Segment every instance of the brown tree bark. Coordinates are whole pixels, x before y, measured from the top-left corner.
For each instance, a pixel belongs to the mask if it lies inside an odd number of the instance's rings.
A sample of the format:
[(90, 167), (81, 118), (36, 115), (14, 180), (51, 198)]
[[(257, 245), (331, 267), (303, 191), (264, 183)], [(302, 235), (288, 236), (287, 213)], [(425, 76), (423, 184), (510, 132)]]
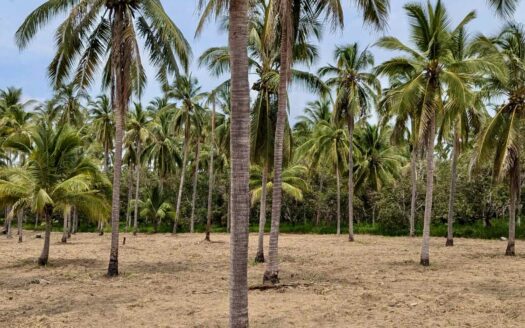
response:
[(348, 121), (349, 143), (349, 150), (348, 159), (349, 167), (348, 188), (349, 192), (348, 193), (348, 206), (349, 228), (349, 240), (350, 242), (354, 241), (353, 216), (353, 202), (354, 192), (353, 173), (353, 169), (354, 165), (353, 160), (353, 143), (354, 121), (354, 114), (349, 112), (348, 117)]
[(141, 144), (140, 140), (137, 140), (137, 160), (135, 165), (136, 173), (135, 195), (134, 210), (133, 232), (133, 235), (136, 235), (138, 231), (138, 206), (139, 196), (140, 184), (141, 162)]
[(110, 277), (118, 275), (118, 257), (119, 235), (120, 195), (120, 186), (122, 163), (122, 147), (126, 115), (131, 95), (130, 86), (130, 55), (132, 52), (132, 46), (125, 31), (130, 23), (128, 15), (125, 9), (126, 3), (120, 3), (115, 4), (114, 13), (114, 18), (112, 28), (112, 55), (111, 57), (115, 87), (115, 151), (113, 180), (112, 201), (112, 215), (111, 220), (112, 228), (110, 257), (107, 274)]
[(275, 284), (279, 283), (279, 267), (278, 244), (282, 196), (282, 171), (283, 153), (284, 133), (286, 121), (287, 99), (287, 89), (290, 76), (292, 39), (293, 35), (291, 21), (291, 4), (289, 0), (281, 0), (280, 5), (281, 33), (280, 60), (280, 70), (278, 94), (278, 108), (274, 142), (273, 183), (271, 221), (271, 226), (267, 267), (263, 277), (263, 283)]
[(184, 184), (186, 167), (188, 154), (188, 150), (189, 146), (188, 144), (189, 134), (189, 130), (187, 125), (184, 140), (184, 146), (183, 163), (180, 176), (179, 186), (177, 199), (175, 216), (174, 221), (173, 230), (172, 234), (176, 234), (177, 230), (177, 226), (180, 215), (180, 211), (182, 196), (183, 188)]
[(209, 175), (209, 180), (207, 206), (207, 219), (205, 240), (210, 242), (210, 238), (212, 215), (212, 202), (214, 183), (214, 162), (215, 140), (215, 100), (212, 105), (211, 129), (210, 152)]
[(51, 219), (53, 211), (53, 207), (50, 205), (46, 205), (44, 212), (45, 227), (44, 244), (41, 254), (38, 260), (39, 267), (40, 266), (46, 266), (48, 262), (49, 257), (50, 241), (52, 225), (52, 221)]
[(195, 156), (195, 169), (193, 182), (192, 201), (191, 215), (190, 222), (190, 232), (194, 234), (195, 214), (195, 208), (197, 196), (198, 173), (199, 169), (200, 147), (200, 142), (198, 139), (197, 142)]
[(417, 189), (417, 150), (416, 145), (413, 145), (411, 156), (410, 170), (411, 178), (411, 205), (409, 223), (410, 226), (409, 231), (409, 236), (414, 238), (415, 234), (415, 221), (416, 211)]
[(229, 44), (231, 55), (231, 138), (230, 144), (231, 156), (231, 209), (230, 262), (229, 325), (233, 328), (241, 328), (248, 327), (248, 291), (247, 270), (248, 258), (249, 218), (250, 205), (249, 200), (250, 130), (250, 105), (248, 71), (247, 41), (248, 31), (248, 0), (230, 0), (229, 15)]
[(17, 221), (18, 237), (18, 241), (20, 244), (23, 240), (23, 217), (24, 213), (23, 209), (20, 209), (17, 213)]
[(336, 163), (336, 182), (337, 188), (336, 192), (337, 196), (337, 222), (337, 235), (339, 236), (341, 232), (340, 226), (341, 224), (341, 210), (340, 191), (340, 177), (339, 166), (337, 162)]
[(434, 158), (435, 121), (435, 114), (433, 114), (430, 119), (429, 126), (429, 130), (427, 138), (427, 152), (426, 156), (427, 162), (427, 174), (424, 218), (423, 231), (423, 239), (422, 244), (420, 264), (424, 266), (430, 266), (429, 255), (430, 229), (431, 217), (432, 213), (433, 193)]
[(267, 192), (267, 179), (269, 170), (267, 161), (265, 161), (262, 177), (261, 196), (260, 207), (258, 239), (258, 247), (255, 259), (255, 263), (265, 263), (264, 252), (264, 238), (266, 219), (266, 214)]
[(510, 194), (509, 217), (509, 231), (508, 242), (505, 255), (510, 256), (515, 256), (515, 239), (516, 217), (516, 206), (520, 192), (520, 171), (519, 154), (514, 161), (510, 174)]
[(459, 155), (460, 139), (459, 141), (458, 127), (455, 127), (454, 136), (454, 140), (452, 153), (451, 174), (450, 189), (448, 206), (447, 225), (447, 235), (446, 246), (454, 246), (453, 237), (454, 208), (454, 203), (456, 194), (457, 172), (457, 163)]

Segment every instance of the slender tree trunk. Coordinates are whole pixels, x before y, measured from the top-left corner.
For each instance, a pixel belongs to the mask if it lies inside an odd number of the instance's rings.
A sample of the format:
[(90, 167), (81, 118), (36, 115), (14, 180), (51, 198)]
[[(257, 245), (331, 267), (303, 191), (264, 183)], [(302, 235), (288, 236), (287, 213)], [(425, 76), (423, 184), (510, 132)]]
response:
[(455, 127), (454, 136), (453, 153), (452, 155), (451, 172), (450, 190), (448, 206), (447, 229), (447, 235), (446, 246), (453, 246), (453, 233), (454, 211), (454, 204), (456, 192), (457, 172), (457, 163), (459, 155), (460, 139), (459, 141), (458, 127)]
[(138, 231), (138, 206), (139, 196), (140, 184), (141, 162), (141, 144), (140, 140), (137, 140), (137, 162), (135, 166), (136, 172), (135, 196), (134, 209), (133, 233), (133, 235), (136, 235)]
[(516, 217), (516, 205), (520, 191), (520, 171), (519, 156), (516, 156), (515, 161), (511, 169), (510, 176), (510, 194), (509, 217), (509, 230), (508, 243), (505, 255), (510, 256), (515, 256), (515, 239)]
[(72, 228), (72, 234), (76, 234), (76, 233), (78, 230), (78, 216), (77, 209), (74, 205), (72, 208), (72, 215), (73, 219)]
[(13, 238), (12, 237), (12, 217), (8, 218), (10, 219), (6, 219), (7, 221), (7, 236), (5, 236), (9, 239)]
[(113, 180), (112, 201), (112, 231), (110, 257), (107, 274), (111, 277), (118, 275), (118, 256), (119, 234), (120, 194), (120, 186), (122, 162), (122, 145), (126, 115), (129, 102), (131, 96), (129, 79), (130, 71), (130, 59), (129, 55), (132, 48), (129, 37), (126, 33), (127, 27), (129, 23), (129, 19), (124, 9), (127, 4), (119, 2), (116, 6), (115, 11), (115, 15), (112, 28), (112, 63), (115, 86), (115, 97), (116, 101), (115, 112), (115, 151)]
[(173, 230), (173, 234), (176, 234), (177, 230), (177, 225), (180, 215), (180, 209), (183, 189), (185, 177), (186, 166), (188, 154), (188, 147), (189, 149), (188, 140), (189, 137), (188, 132), (188, 127), (186, 127), (187, 132), (185, 134), (184, 142), (184, 146), (183, 163), (181, 172), (180, 177), (178, 193), (176, 207)]
[(127, 196), (126, 219), (126, 232), (128, 231), (131, 226), (131, 203), (133, 192), (133, 169), (129, 167), (128, 172), (128, 192)]
[(190, 226), (190, 232), (194, 234), (195, 214), (195, 207), (197, 196), (198, 173), (199, 169), (200, 144), (200, 143), (201, 142), (197, 141), (195, 157), (195, 168), (193, 184), (192, 203), (191, 213)]
[(265, 161), (262, 177), (262, 184), (260, 210), (258, 240), (258, 246), (257, 253), (255, 259), (255, 263), (265, 263), (264, 252), (264, 238), (266, 219), (266, 214), (267, 192), (267, 180), (269, 168), (267, 167), (269, 166), (268, 161)]
[(292, 39), (293, 35), (291, 23), (290, 10), (291, 3), (287, 0), (280, 0), (281, 33), (280, 62), (280, 70), (278, 94), (278, 105), (277, 120), (275, 130), (274, 148), (273, 177), (271, 224), (267, 267), (263, 277), (263, 283), (268, 283), (275, 284), (279, 283), (279, 267), (278, 244), (282, 196), (282, 170), (283, 154), (284, 132), (286, 123), (287, 99), (287, 89), (290, 76)]
[(17, 212), (17, 221), (18, 237), (18, 241), (20, 244), (23, 240), (23, 226), (22, 228), (23, 222), (23, 217), (24, 213), (23, 209), (22, 209)]
[(348, 163), (349, 163), (348, 191), (348, 206), (349, 228), (349, 240), (350, 242), (354, 241), (353, 218), (353, 200), (354, 194), (353, 171), (353, 166), (354, 168), (353, 159), (353, 141), (354, 121), (354, 117), (352, 112), (348, 116), (349, 145)]
[(230, 261), (229, 326), (233, 328), (241, 328), (248, 327), (248, 283), (247, 276), (248, 254), (249, 222), (250, 203), (249, 194), (250, 137), (250, 116), (247, 45), (248, 27), (248, 0), (230, 0), (229, 15), (229, 46), (231, 53), (231, 139), (230, 143), (231, 159), (231, 208), (232, 216), (230, 240)]
[(44, 241), (44, 245), (40, 256), (38, 260), (38, 264), (41, 266), (46, 266), (48, 262), (50, 245), (50, 239), (51, 235), (52, 223), (51, 218), (53, 210), (52, 206), (48, 205), (47, 205), (44, 210), (45, 230)]
[(339, 236), (341, 232), (340, 228), (341, 222), (340, 217), (341, 219), (340, 191), (340, 177), (339, 166), (337, 162), (336, 164), (336, 174), (337, 194), (337, 235)]
[(208, 197), (207, 202), (207, 216), (206, 233), (205, 240), (210, 242), (210, 236), (212, 216), (212, 208), (214, 181), (214, 162), (215, 140), (215, 100), (212, 105), (211, 129), (210, 152), (209, 177)]
[(416, 211), (417, 189), (417, 148), (414, 143), (411, 154), (410, 172), (411, 176), (411, 205), (409, 223), (410, 227), (409, 234), (410, 238), (415, 236), (415, 221)]
[(227, 233), (230, 233), (231, 231), (231, 192), (228, 192), (227, 207)]
[(70, 215), (66, 212), (64, 215), (63, 220), (63, 232), (61, 240), (62, 243), (67, 243), (68, 231), (68, 215)]
[(317, 227), (320, 223), (321, 207), (322, 198), (323, 186), (323, 178), (321, 174), (320, 177), (320, 184), (318, 198), (317, 202), (316, 217), (316, 223)]
[(427, 145), (427, 152), (426, 156), (427, 160), (427, 179), (426, 186), (425, 209), (424, 215), (423, 236), (420, 264), (424, 266), (430, 266), (429, 255), (430, 231), (431, 216), (432, 214), (433, 192), (434, 159), (434, 156), (435, 121), (435, 113), (430, 117)]
[(35, 230), (37, 229), (39, 220), (39, 216), (38, 212), (35, 216)]

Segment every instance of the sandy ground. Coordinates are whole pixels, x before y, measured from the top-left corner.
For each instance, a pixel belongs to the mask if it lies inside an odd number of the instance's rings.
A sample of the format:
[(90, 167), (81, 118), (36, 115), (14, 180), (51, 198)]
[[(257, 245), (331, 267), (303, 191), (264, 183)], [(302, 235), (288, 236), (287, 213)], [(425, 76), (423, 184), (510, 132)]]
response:
[[(506, 242), (457, 239), (453, 248), (444, 248), (444, 239), (432, 239), (430, 268), (423, 268), (418, 264), (420, 239), (375, 237), (358, 235), (356, 243), (348, 243), (345, 237), (308, 235), (281, 235), (281, 282), (294, 286), (269, 290), (253, 290), (249, 291), (250, 327), (525, 327), (525, 257), (521, 254), (513, 258), (503, 256)], [(0, 327), (223, 327), (227, 326), (229, 236), (212, 234), (213, 243), (203, 242), (203, 234), (127, 236), (126, 245), (120, 248), (121, 277), (109, 279), (104, 276), (109, 253), (110, 235), (100, 237), (94, 234), (76, 234), (68, 244), (60, 244), (60, 234), (53, 234), (49, 267), (39, 268), (35, 263), (44, 242), (28, 232), (23, 243), (0, 236)], [(249, 265), (249, 286), (260, 285), (265, 265)], [(250, 260), (255, 256), (256, 235), (250, 235)], [(519, 241), (517, 252), (524, 252)]]

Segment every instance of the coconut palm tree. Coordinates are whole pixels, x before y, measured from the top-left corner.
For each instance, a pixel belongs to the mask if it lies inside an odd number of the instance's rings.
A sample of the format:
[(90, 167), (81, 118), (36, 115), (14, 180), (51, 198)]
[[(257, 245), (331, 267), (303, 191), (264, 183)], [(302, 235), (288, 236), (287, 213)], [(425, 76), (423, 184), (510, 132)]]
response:
[[(210, 150), (209, 173), (208, 199), (207, 218), (205, 240), (210, 241), (212, 214), (212, 200), (215, 177), (215, 147), (219, 148), (221, 154), (228, 154), (224, 157), (229, 157), (230, 131), (230, 123), (229, 114), (231, 113), (230, 90), (230, 82), (221, 84), (208, 94), (207, 102), (211, 104), (212, 110), (210, 140)], [(222, 112), (217, 115), (216, 110), (217, 104)]]
[(334, 172), (336, 177), (337, 205), (337, 234), (340, 235), (341, 229), (341, 207), (340, 194), (341, 184), (340, 182), (342, 174), (346, 168), (348, 155), (349, 149), (347, 131), (346, 132), (341, 121), (332, 121), (334, 122), (321, 121), (315, 128), (311, 138), (297, 149), (298, 156), (306, 157), (312, 168), (318, 167), (320, 158), (326, 160), (328, 165), (333, 166)]
[(125, 136), (125, 143), (134, 143), (135, 155), (135, 161), (134, 165), (135, 171), (135, 200), (133, 228), (133, 234), (136, 235), (138, 231), (138, 205), (140, 185), (140, 176), (142, 168), (142, 162), (144, 161), (143, 150), (150, 137), (149, 125), (150, 121), (148, 114), (140, 103), (134, 103), (134, 110), (130, 114), (128, 121), (128, 129)]
[(172, 208), (172, 206), (169, 202), (166, 196), (162, 191), (159, 186), (154, 186), (148, 194), (148, 198), (144, 201), (138, 200), (134, 200), (138, 205), (140, 209), (140, 216), (148, 219), (153, 222), (154, 233), (158, 233), (158, 227), (162, 220), (171, 219), (174, 215)]
[(231, 130), (230, 134), (231, 162), (231, 204), (232, 218), (230, 240), (231, 255), (230, 264), (230, 285), (229, 302), (230, 306), (229, 325), (233, 328), (248, 327), (248, 283), (247, 279), (249, 220), (250, 204), (249, 195), (249, 172), (250, 140), (249, 136), (250, 120), (250, 97), (248, 75), (249, 68), (248, 57), (246, 50), (248, 45), (248, 0), (229, 0), (229, 42), (231, 61)]
[[(354, 116), (368, 112), (375, 107), (376, 100), (380, 94), (381, 90), (380, 83), (376, 76), (367, 70), (374, 65), (374, 59), (372, 53), (366, 49), (361, 51), (357, 43), (345, 46), (337, 47), (334, 53), (334, 58), (336, 62), (335, 66), (331, 65), (323, 67), (318, 71), (321, 76), (332, 76), (325, 83), (336, 88), (336, 99), (334, 109), (334, 119), (347, 124), (349, 142), (348, 165), (349, 172), (354, 172), (353, 155), (353, 134), (355, 121)], [(348, 183), (349, 242), (354, 240), (353, 223), (353, 205), (354, 189), (353, 174), (349, 174)]]
[(429, 255), (430, 223), (432, 212), (432, 204), (434, 173), (434, 152), (436, 123), (437, 117), (443, 114), (443, 99), (446, 94), (449, 101), (453, 101), (459, 106), (467, 107), (466, 101), (469, 97), (470, 93), (469, 85), (481, 71), (498, 69), (489, 62), (482, 60), (471, 60), (466, 63), (460, 64), (452, 57), (453, 36), (470, 21), (475, 18), (475, 13), (470, 11), (455, 28), (451, 28), (447, 12), (441, 1), (437, 1), (435, 5), (428, 3), (426, 7), (420, 4), (408, 4), (404, 6), (411, 23), (410, 35), (415, 47), (411, 48), (394, 37), (384, 37), (376, 44), (383, 48), (404, 52), (404, 56), (396, 57), (381, 64), (377, 73), (392, 76), (402, 73), (409, 77), (408, 81), (398, 88), (403, 91), (397, 94), (394, 106), (403, 108), (416, 107), (421, 107), (421, 118), (419, 123), (418, 140), (426, 146), (426, 176), (427, 174), (423, 233), (423, 238), (420, 263), (425, 266), (430, 265)]
[(407, 72), (401, 72), (390, 77), (390, 87), (383, 92), (383, 96), (378, 105), (378, 110), (381, 117), (381, 125), (386, 126), (393, 117), (395, 119), (391, 136), (392, 143), (396, 145), (404, 144), (408, 144), (410, 153), (410, 168), (411, 190), (411, 204), (409, 220), (409, 237), (415, 237), (415, 224), (417, 193), (417, 170), (419, 142), (417, 138), (419, 129), (419, 123), (421, 115), (421, 106), (414, 107), (410, 104), (404, 104), (404, 106), (396, 102), (399, 98), (400, 94), (404, 92), (403, 87), (411, 78)]
[[(440, 139), (444, 136), (452, 135), (452, 148), (451, 175), (449, 197), (447, 221), (447, 235), (446, 246), (453, 246), (453, 238), (454, 204), (456, 195), (457, 173), (457, 166), (458, 160), (463, 148), (469, 145), (470, 135), (478, 133), (481, 127), (483, 121), (487, 114), (480, 94), (474, 91), (478, 85), (482, 85), (484, 81), (483, 76), (480, 76), (478, 80), (473, 80), (470, 86), (467, 86), (472, 90), (468, 94), (469, 99), (465, 100), (466, 107), (458, 106), (453, 99), (444, 103), (444, 114), (438, 138)], [(484, 60), (491, 61), (492, 59), (487, 56), (480, 56), (477, 52), (475, 44), (470, 43), (472, 42), (464, 28), (460, 28), (452, 38), (452, 56), (459, 66), (471, 60)]]
[[(144, 150), (144, 155), (153, 165), (154, 171), (156, 171), (159, 177), (159, 187), (162, 192), (164, 189), (165, 181), (169, 174), (174, 173), (177, 166), (181, 164), (178, 138), (172, 132), (171, 118), (168, 112), (164, 111), (160, 111), (149, 124), (150, 139)], [(150, 106), (148, 110), (152, 114), (152, 109)], [(163, 108), (167, 105), (163, 104), (161, 108)]]
[(483, 163), (493, 158), (493, 175), (498, 181), (508, 176), (510, 189), (509, 212), (509, 234), (506, 255), (515, 256), (515, 228), (516, 208), (520, 193), (521, 186), (520, 181), (520, 161), (523, 127), (525, 123), (523, 113), (525, 109), (525, 29), (522, 25), (508, 24), (497, 38), (480, 37), (476, 43), (477, 50), (487, 54), (501, 54), (511, 78), (504, 78), (493, 76), (480, 92), (491, 98), (504, 98), (504, 103), (496, 107), (496, 113), (484, 129), (477, 142), (477, 151), (474, 159), (476, 163)]
[(39, 265), (46, 265), (48, 261), (52, 221), (51, 216), (55, 210), (65, 211), (72, 205), (92, 219), (103, 219), (109, 212), (105, 191), (109, 189), (109, 182), (93, 162), (82, 156), (81, 148), (82, 144), (78, 134), (66, 125), (55, 129), (45, 125), (37, 125), (31, 131), (30, 140), (24, 139), (11, 142), (10, 146), (25, 152), (28, 156), (28, 162), (22, 167), (0, 169), (0, 202), (12, 204), (11, 215), (27, 208), (44, 219), (46, 224), (44, 247), (38, 261)]
[(87, 92), (73, 83), (65, 84), (59, 86), (55, 92), (53, 101), (55, 105), (56, 114), (54, 114), (58, 119), (57, 125), (61, 125), (68, 124), (78, 128), (83, 125), (86, 117), (84, 107), (82, 103), (89, 101), (89, 96)]
[[(274, 187), (272, 197), (272, 226), (270, 234), (269, 259), (263, 278), (264, 282), (274, 284), (279, 283), (278, 242), (279, 226), (281, 211), (281, 178), (284, 135), (286, 119), (286, 112), (288, 105), (287, 93), (291, 67), (292, 50), (299, 35), (297, 25), (302, 16), (311, 17), (325, 13), (325, 17), (332, 22), (333, 26), (343, 25), (342, 7), (340, 1), (326, 0), (301, 0), (297, 1), (279, 0), (278, 19), (280, 26), (280, 66), (278, 100), (278, 108), (275, 137), (274, 158)], [(389, 0), (366, 0), (364, 1), (356, 1), (357, 6), (363, 15), (364, 21), (379, 28), (385, 25), (389, 7)]]
[(192, 129), (200, 129), (202, 122), (202, 113), (204, 110), (201, 106), (200, 102), (204, 100), (205, 94), (201, 89), (196, 78), (189, 76), (179, 76), (172, 85), (168, 87), (167, 96), (179, 102), (179, 105), (171, 104), (165, 107), (165, 110), (170, 112), (172, 116), (172, 123), (174, 132), (182, 132), (183, 136), (183, 154), (182, 167), (180, 176), (173, 230), (175, 234), (180, 214), (181, 203), (186, 171), (186, 164), (187, 166), (191, 134)]
[(108, 175), (109, 171), (110, 160), (113, 147), (114, 133), (115, 132), (114, 125), (114, 117), (109, 99), (105, 94), (97, 97), (95, 101), (91, 102), (90, 114), (92, 119), (93, 129), (95, 136), (95, 140), (101, 144), (104, 150), (104, 170)]
[(355, 154), (356, 161), (355, 170), (355, 175), (356, 179), (355, 184), (356, 190), (363, 189), (375, 192), (381, 191), (382, 187), (388, 184), (394, 183), (398, 177), (405, 159), (396, 148), (391, 146), (389, 142), (391, 131), (388, 127), (382, 127), (365, 123), (356, 132), (354, 143), (356, 151)]
[(156, 77), (165, 85), (170, 74), (179, 74), (179, 62), (186, 70), (191, 52), (190, 47), (181, 32), (165, 12), (160, 0), (141, 0), (125, 1), (105, 0), (97, 1), (93, 0), (79, 1), (47, 0), (30, 14), (21, 25), (16, 34), (16, 42), (20, 49), (26, 48), (37, 32), (41, 29), (53, 18), (64, 14), (68, 14), (58, 28), (56, 44), (57, 52), (48, 69), (48, 73), (56, 89), (71, 75), (77, 87), (85, 88), (93, 82), (97, 67), (104, 65), (103, 86), (110, 87), (115, 111), (115, 151), (112, 204), (112, 238), (108, 271), (109, 276), (118, 276), (118, 237), (120, 202), (120, 183), (122, 159), (122, 142), (124, 134), (125, 118), (133, 91), (140, 94), (146, 81), (146, 75), (142, 65), (138, 37), (142, 38), (151, 61), (158, 71)]

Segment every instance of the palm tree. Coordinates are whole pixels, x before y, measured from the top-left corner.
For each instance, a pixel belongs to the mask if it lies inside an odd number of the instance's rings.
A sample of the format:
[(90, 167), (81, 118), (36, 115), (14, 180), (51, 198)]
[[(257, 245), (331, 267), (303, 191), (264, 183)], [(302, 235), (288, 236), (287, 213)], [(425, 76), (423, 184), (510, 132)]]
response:
[[(153, 165), (154, 169), (159, 176), (159, 187), (161, 191), (163, 191), (166, 178), (170, 174), (175, 172), (177, 165), (181, 165), (181, 160), (179, 152), (179, 144), (177, 138), (172, 132), (171, 118), (168, 112), (164, 111), (159, 111), (152, 121), (149, 123), (150, 139), (144, 150), (144, 154)], [(156, 108), (164, 108), (167, 104), (163, 102), (160, 105), (151, 103), (147, 110), (151, 113), (154, 111), (152, 105)]]
[(297, 152), (299, 156), (303, 156), (307, 158), (312, 168), (319, 166), (319, 160), (323, 159), (327, 160), (328, 164), (332, 165), (336, 176), (337, 206), (337, 234), (340, 235), (341, 229), (341, 208), (340, 193), (341, 185), (340, 181), (342, 173), (346, 168), (347, 163), (344, 158), (348, 158), (349, 149), (347, 132), (344, 129), (341, 121), (336, 121), (333, 123), (325, 121), (321, 121), (315, 128), (311, 138), (298, 148)]
[(109, 173), (110, 157), (113, 148), (114, 132), (115, 132), (114, 125), (114, 117), (109, 99), (105, 94), (97, 97), (95, 101), (91, 103), (91, 115), (95, 139), (98, 142), (103, 146), (104, 152), (104, 170), (107, 174)]
[(31, 140), (23, 139), (11, 142), (10, 146), (26, 152), (28, 156), (28, 161), (22, 168), (0, 168), (0, 202), (13, 204), (11, 212), (16, 213), (26, 208), (30, 208), (32, 212), (44, 218), (46, 225), (44, 247), (38, 261), (39, 265), (44, 266), (48, 263), (51, 229), (52, 224), (51, 217), (55, 209), (65, 211), (72, 205), (89, 217), (96, 219), (103, 219), (109, 212), (109, 207), (104, 192), (109, 189), (109, 182), (94, 163), (82, 156), (81, 147), (81, 141), (77, 132), (66, 126), (55, 128), (44, 125), (37, 125), (31, 132)]
[(180, 102), (179, 108), (174, 104), (170, 104), (164, 109), (172, 113), (172, 121), (174, 132), (183, 132), (183, 154), (182, 167), (179, 181), (179, 185), (173, 229), (173, 233), (176, 233), (176, 229), (180, 215), (181, 202), (188, 159), (188, 155), (192, 128), (200, 129), (202, 122), (202, 114), (203, 110), (199, 103), (205, 98), (205, 93), (201, 92), (201, 88), (198, 84), (197, 79), (191, 76), (179, 76), (169, 88), (168, 97)]
[[(457, 167), (458, 159), (462, 151), (469, 143), (469, 137), (472, 132), (477, 133), (486, 114), (484, 104), (479, 94), (474, 92), (476, 85), (482, 85), (484, 81), (480, 75), (480, 79), (468, 86), (472, 90), (468, 93), (469, 99), (465, 100), (466, 107), (458, 106), (452, 99), (445, 102), (444, 109), (444, 116), (438, 139), (448, 134), (452, 134), (452, 153), (450, 189), (449, 196), (447, 223), (447, 235), (446, 246), (453, 246), (454, 203), (456, 195), (457, 173)], [(490, 58), (481, 58), (477, 52), (475, 44), (472, 44), (464, 28), (460, 28), (452, 38), (452, 56), (458, 65), (464, 64), (472, 60), (490, 60)]]
[[(399, 154), (399, 149), (392, 147), (389, 141), (391, 130), (387, 127), (382, 127), (371, 125), (365, 122), (356, 132), (354, 140), (354, 144), (356, 148), (355, 157), (355, 186), (356, 190), (362, 190), (367, 194), (375, 194), (381, 191), (383, 186), (394, 183), (398, 177), (405, 159), (402, 155)], [(375, 204), (373, 204), (373, 223), (375, 220)]]
[(481, 134), (477, 143), (477, 150), (474, 160), (478, 163), (483, 163), (493, 157), (493, 174), (497, 181), (508, 175), (510, 191), (509, 218), (509, 234), (506, 255), (515, 256), (515, 228), (516, 208), (520, 193), (521, 186), (520, 179), (520, 159), (523, 125), (523, 113), (525, 106), (525, 32), (523, 25), (508, 24), (497, 38), (491, 39), (482, 36), (476, 43), (476, 48), (486, 54), (501, 54), (509, 74), (512, 78), (493, 76), (480, 92), (491, 98), (505, 97), (504, 103), (498, 107), (495, 115), (488, 123)]
[(55, 93), (53, 101), (57, 112), (54, 116), (58, 117), (58, 125), (68, 124), (77, 128), (83, 126), (85, 119), (85, 111), (81, 101), (89, 101), (89, 94), (84, 90), (79, 88), (73, 83), (65, 85), (60, 85)]
[(21, 49), (26, 48), (30, 40), (54, 17), (70, 12), (58, 29), (56, 42), (57, 52), (49, 67), (48, 72), (54, 86), (58, 87), (72, 74), (76, 85), (82, 88), (89, 86), (93, 81), (96, 70), (104, 61), (103, 85), (110, 88), (115, 111), (115, 152), (112, 201), (112, 236), (108, 276), (118, 276), (118, 236), (120, 205), (120, 185), (122, 158), (122, 142), (124, 134), (125, 120), (132, 92), (140, 94), (146, 81), (146, 75), (142, 66), (137, 33), (144, 41), (145, 48), (149, 52), (151, 62), (158, 68), (157, 77), (163, 84), (167, 83), (168, 75), (173, 73), (178, 74), (178, 61), (186, 70), (191, 52), (190, 47), (181, 32), (165, 12), (160, 0), (145, 0), (123, 1), (108, 0), (66, 1), (47, 0), (28, 16), (16, 33), (17, 46)]
[[(381, 91), (380, 82), (374, 75), (365, 71), (374, 65), (374, 59), (372, 53), (366, 49), (360, 52), (358, 44), (356, 43), (342, 47), (337, 47), (334, 53), (334, 57), (337, 63), (336, 66), (331, 65), (321, 68), (319, 72), (321, 76), (331, 75), (334, 76), (327, 80), (327, 84), (336, 88), (336, 99), (334, 109), (334, 119), (338, 121), (346, 122), (348, 131), (349, 144), (348, 161), (349, 173), (354, 171), (353, 154), (353, 139), (355, 115), (365, 113), (375, 106), (375, 103)], [(353, 173), (348, 177), (348, 191), (349, 241), (354, 241), (353, 222), (353, 204), (354, 190)]]
[[(301, 0), (297, 1), (279, 0), (278, 18), (280, 26), (280, 66), (278, 100), (278, 108), (275, 137), (274, 158), (274, 187), (272, 197), (272, 226), (270, 235), (269, 254), (269, 260), (262, 281), (274, 284), (279, 282), (278, 274), (279, 270), (278, 249), (278, 239), (281, 210), (281, 183), (282, 161), (285, 125), (286, 121), (287, 99), (287, 92), (291, 66), (292, 50), (298, 35), (297, 23), (303, 15), (311, 17), (326, 12), (326, 18), (331, 20), (334, 26), (343, 25), (343, 16), (340, 1), (336, 0)], [(362, 11), (365, 22), (373, 24), (378, 28), (384, 26), (389, 9), (389, 0), (366, 0), (364, 1), (356, 1), (357, 7)]]
[(378, 105), (378, 109), (381, 119), (381, 126), (387, 126), (391, 119), (395, 118), (391, 135), (391, 142), (395, 145), (400, 145), (404, 144), (408, 145), (410, 156), (411, 201), (411, 206), (409, 220), (409, 237), (415, 237), (415, 222), (417, 194), (417, 170), (419, 141), (417, 140), (419, 128), (420, 111), (421, 106), (413, 107), (409, 105), (404, 107), (399, 106), (396, 101), (403, 90), (403, 85), (412, 78), (404, 73), (400, 73), (390, 77), (389, 86), (383, 93), (383, 96)]
[(134, 201), (140, 208), (140, 214), (141, 216), (151, 220), (153, 223), (154, 232), (157, 233), (158, 231), (158, 227), (162, 220), (172, 218), (174, 214), (172, 211), (172, 206), (167, 199), (163, 192), (159, 186), (155, 186), (149, 193), (148, 197), (145, 201), (135, 200)]
[[(303, 178), (307, 174), (307, 169), (305, 166), (298, 164), (291, 164), (283, 170), (283, 183), (282, 187), (285, 194), (297, 201), (303, 201), (303, 192), (308, 189), (307, 184)], [(263, 198), (263, 190), (266, 189), (269, 193), (273, 188), (273, 184), (271, 181), (272, 176), (269, 176), (269, 180), (264, 186), (262, 183), (264, 179), (264, 168), (252, 164), (250, 181), (251, 193), (251, 202), (253, 207), (257, 202), (261, 202)]]
[(378, 73), (390, 76), (396, 76), (402, 73), (410, 78), (400, 86), (393, 106), (403, 108), (421, 108), (421, 118), (419, 124), (418, 138), (426, 147), (426, 176), (427, 174), (423, 234), (423, 238), (420, 263), (425, 266), (430, 265), (429, 256), (430, 224), (432, 212), (432, 206), (434, 174), (434, 153), (436, 122), (437, 116), (443, 113), (443, 98), (446, 93), (447, 99), (462, 107), (468, 107), (466, 101), (469, 97), (470, 91), (468, 87), (472, 81), (479, 73), (490, 69), (494, 70), (495, 66), (485, 60), (472, 60), (460, 65), (451, 55), (453, 42), (451, 37), (475, 17), (475, 12), (470, 12), (454, 29), (450, 29), (448, 16), (445, 8), (439, 0), (434, 7), (430, 2), (426, 8), (419, 4), (408, 4), (404, 6), (411, 23), (411, 38), (414, 42), (415, 48), (411, 48), (394, 37), (383, 37), (377, 44), (383, 48), (404, 52), (406, 56), (396, 57), (381, 64), (378, 68)]
[[(208, 190), (208, 198), (207, 219), (205, 240), (210, 242), (210, 238), (212, 215), (212, 200), (215, 176), (215, 147), (219, 148), (220, 153), (224, 154), (223, 157), (229, 158), (230, 132), (230, 122), (231, 104), (230, 83), (223, 83), (209, 93), (207, 103), (211, 102), (212, 110), (210, 141), (209, 183)], [(217, 104), (223, 113), (218, 115), (217, 116), (216, 109)], [(229, 216), (227, 220), (229, 226)], [(219, 124), (215, 122), (219, 120)]]
[[(231, 136), (230, 140), (231, 156), (231, 204), (232, 218), (230, 240), (231, 255), (230, 264), (230, 306), (229, 325), (233, 328), (239, 328), (248, 327), (248, 285), (247, 276), (249, 225), (250, 202), (249, 197), (249, 175), (250, 137), (249, 133), (250, 123), (250, 100), (248, 74), (249, 67), (246, 49), (248, 45), (248, 0), (229, 0), (229, 43), (231, 59)], [(227, 1), (219, 1), (223, 3)]]
[(144, 159), (143, 147), (149, 139), (150, 135), (149, 127), (150, 119), (140, 103), (134, 103), (134, 111), (130, 112), (130, 117), (128, 121), (128, 129), (125, 138), (128, 143), (133, 143), (135, 150), (135, 161), (134, 165), (135, 169), (135, 205), (134, 210), (133, 233), (135, 236), (138, 231), (138, 206), (140, 183), (140, 176), (142, 168), (141, 165)]

